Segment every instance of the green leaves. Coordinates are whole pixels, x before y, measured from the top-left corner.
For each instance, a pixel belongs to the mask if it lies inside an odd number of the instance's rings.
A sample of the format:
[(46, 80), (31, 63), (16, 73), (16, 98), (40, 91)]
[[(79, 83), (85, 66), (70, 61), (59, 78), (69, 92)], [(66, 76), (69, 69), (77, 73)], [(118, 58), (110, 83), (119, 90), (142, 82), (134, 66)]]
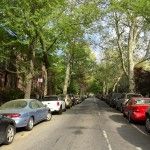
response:
[[(41, 65), (43, 64), (47, 66), (47, 69), (50, 69), (54, 75), (53, 79), (58, 79), (57, 86), (60, 90), (64, 79), (65, 61), (63, 56), (69, 56), (66, 54), (70, 53), (73, 65), (75, 76), (75, 81), (78, 85), (83, 79), (83, 83), (86, 83), (87, 77), (89, 77), (90, 67), (93, 65), (94, 59), (91, 53), (90, 46), (86, 43), (84, 38), (85, 30), (91, 26), (93, 22), (97, 20), (100, 15), (100, 11), (98, 6), (97, 1), (73, 1), (75, 2), (64, 0), (22, 0), (24, 1), (16, 0), (0, 0), (0, 9), (1, 25), (9, 31), (4, 33), (0, 32), (1, 36), (1, 57), (6, 58), (7, 61), (11, 61), (11, 54), (12, 49), (16, 58), (16, 71), (23, 71), (23, 80), (26, 81), (26, 74), (30, 73), (32, 68), (33, 79), (34, 77), (35, 79), (38, 75), (41, 76)], [(11, 36), (12, 32), (15, 36)], [(48, 78), (52, 78), (51, 76)], [(80, 87), (79, 85), (76, 87)], [(32, 60), (32, 67), (31, 65)]]

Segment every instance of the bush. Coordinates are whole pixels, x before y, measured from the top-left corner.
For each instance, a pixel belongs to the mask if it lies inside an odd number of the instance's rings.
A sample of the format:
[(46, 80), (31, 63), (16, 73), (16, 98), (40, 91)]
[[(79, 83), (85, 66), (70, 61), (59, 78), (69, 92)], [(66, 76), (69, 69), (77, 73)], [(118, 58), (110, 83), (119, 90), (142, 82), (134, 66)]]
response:
[(24, 92), (17, 88), (15, 89), (7, 89), (0, 91), (0, 104), (2, 104), (8, 101), (15, 99), (23, 98), (24, 96)]

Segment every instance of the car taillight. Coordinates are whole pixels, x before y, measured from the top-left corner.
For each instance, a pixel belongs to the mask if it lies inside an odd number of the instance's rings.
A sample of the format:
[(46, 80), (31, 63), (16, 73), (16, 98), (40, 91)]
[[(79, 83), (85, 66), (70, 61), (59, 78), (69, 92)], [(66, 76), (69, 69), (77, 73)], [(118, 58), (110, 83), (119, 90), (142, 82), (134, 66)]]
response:
[(22, 115), (18, 113), (13, 113), (11, 114), (5, 114), (6, 117), (13, 118), (18, 118)]
[(57, 102), (57, 106), (61, 105), (59, 104), (61, 103)]

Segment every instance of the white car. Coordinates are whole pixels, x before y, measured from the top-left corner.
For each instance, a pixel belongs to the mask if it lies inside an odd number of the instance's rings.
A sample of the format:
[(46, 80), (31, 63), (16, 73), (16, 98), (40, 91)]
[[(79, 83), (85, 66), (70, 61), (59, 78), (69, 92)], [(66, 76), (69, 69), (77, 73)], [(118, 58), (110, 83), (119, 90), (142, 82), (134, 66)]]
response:
[(42, 99), (42, 103), (45, 105), (50, 108), (51, 112), (58, 112), (59, 114), (63, 113), (61, 112), (66, 110), (65, 101), (60, 97), (56, 95), (49, 95), (51, 96), (46, 96)]

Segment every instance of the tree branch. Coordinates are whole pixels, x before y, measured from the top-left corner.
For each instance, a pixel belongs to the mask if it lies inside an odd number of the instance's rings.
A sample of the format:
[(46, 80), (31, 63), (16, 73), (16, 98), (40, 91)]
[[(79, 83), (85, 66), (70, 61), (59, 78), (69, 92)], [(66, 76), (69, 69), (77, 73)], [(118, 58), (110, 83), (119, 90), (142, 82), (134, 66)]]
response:
[(128, 77), (128, 74), (125, 66), (125, 62), (123, 56), (123, 49), (122, 48), (120, 39), (122, 34), (123, 34), (123, 30), (121, 33), (119, 30), (119, 19), (116, 13), (114, 15), (115, 23), (115, 27), (117, 38), (117, 42), (119, 53), (120, 55), (122, 68), (126, 76)]
[(149, 41), (146, 49), (146, 53), (142, 60), (141, 60), (136, 64), (134, 65), (136, 66), (148, 60), (150, 60), (150, 39)]
[(22, 74), (26, 72), (24, 71), (19, 72), (17, 71), (13, 71), (7, 68), (7, 64), (5, 62), (5, 70), (10, 73), (15, 74)]

